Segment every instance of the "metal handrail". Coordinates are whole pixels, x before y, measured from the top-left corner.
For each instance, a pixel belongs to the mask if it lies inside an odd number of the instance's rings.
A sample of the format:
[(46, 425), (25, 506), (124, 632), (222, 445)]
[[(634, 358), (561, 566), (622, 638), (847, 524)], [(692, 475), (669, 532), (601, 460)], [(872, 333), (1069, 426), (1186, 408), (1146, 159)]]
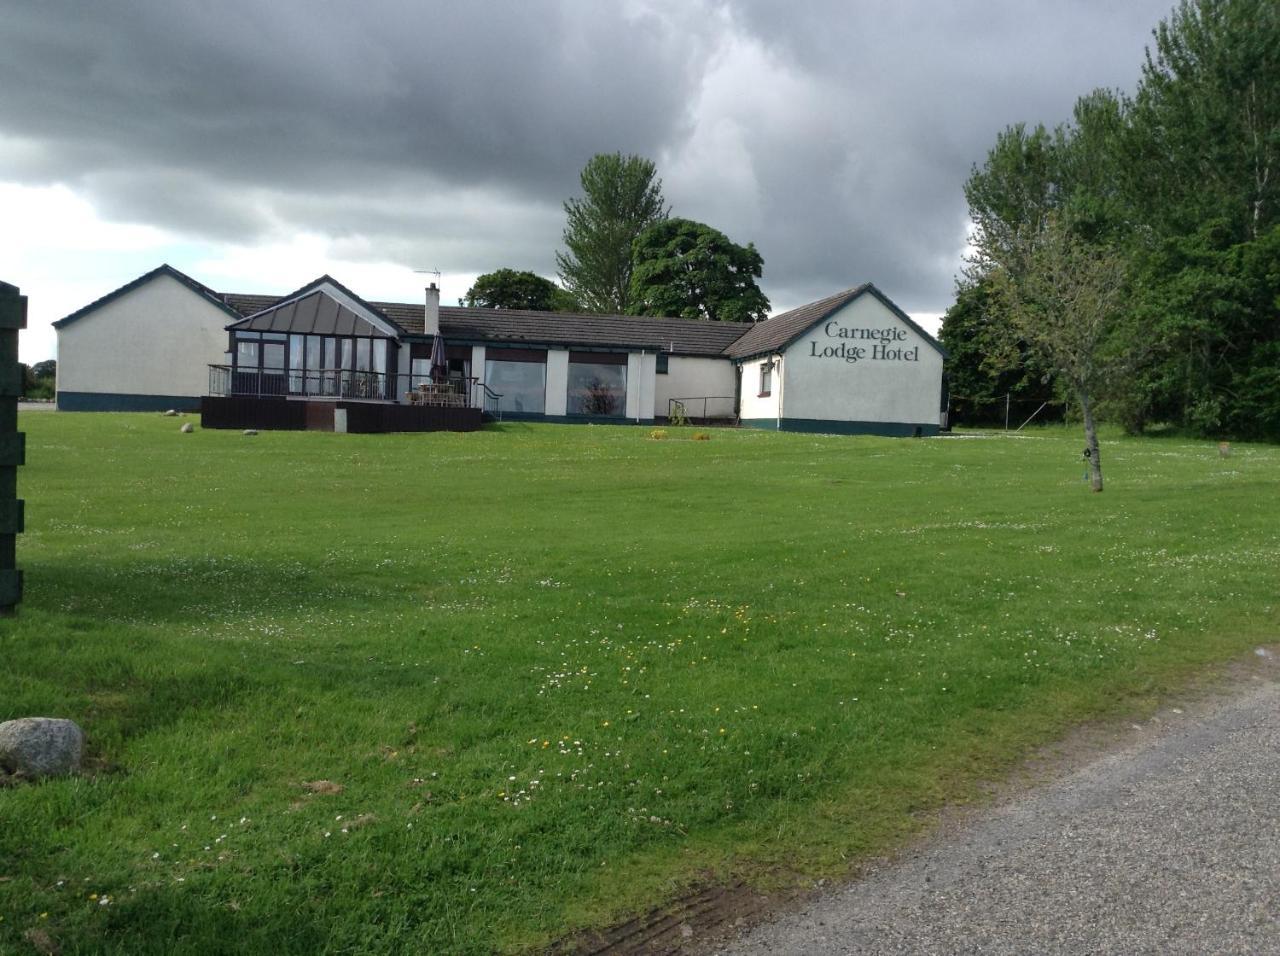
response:
[(479, 382), (477, 387), (481, 390), (482, 414), (491, 416), (498, 422), (502, 422), (502, 413), (500, 403), (503, 394), (494, 392), (486, 383)]
[[(698, 397), (672, 398), (668, 399), (668, 418), (673, 418), (675, 412), (687, 420), (699, 420), (704, 421), (713, 420), (732, 419), (736, 417), (733, 408), (734, 396), (699, 396)], [(727, 403), (728, 414), (712, 416), (708, 415), (708, 403), (714, 401)], [(691, 414), (691, 403), (701, 403), (702, 414), (698, 416)]]
[(438, 382), (429, 376), (344, 369), (245, 369), (229, 365), (209, 365), (209, 392), (210, 396), (293, 397), (411, 403), (420, 395), (424, 404), (447, 404), (469, 407), (474, 405), (476, 378), (453, 376)]

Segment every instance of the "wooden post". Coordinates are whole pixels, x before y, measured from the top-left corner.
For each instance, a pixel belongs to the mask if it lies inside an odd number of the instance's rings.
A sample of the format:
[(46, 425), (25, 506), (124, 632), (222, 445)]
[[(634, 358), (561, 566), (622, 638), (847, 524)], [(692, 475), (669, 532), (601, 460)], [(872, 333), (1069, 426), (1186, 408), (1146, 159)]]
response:
[(27, 300), (16, 287), (0, 281), (0, 617), (14, 614), (22, 593), (22, 576), (16, 565), (16, 535), (23, 530), (23, 501), (17, 498), (17, 467), (24, 463), (25, 450), (24, 435), (17, 430), (17, 403), (23, 391), (22, 371), (18, 361), (18, 331), (26, 327)]

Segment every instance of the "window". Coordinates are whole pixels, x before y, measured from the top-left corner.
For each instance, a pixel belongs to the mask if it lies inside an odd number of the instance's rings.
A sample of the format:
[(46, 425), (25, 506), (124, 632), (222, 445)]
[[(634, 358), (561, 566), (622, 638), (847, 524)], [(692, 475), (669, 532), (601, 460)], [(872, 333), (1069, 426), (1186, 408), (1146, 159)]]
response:
[[(485, 382), (489, 389), (500, 395), (499, 407), (503, 412), (542, 414), (545, 408), (545, 361), (516, 361), (487, 359), (485, 365)], [(539, 353), (544, 359), (546, 353)]]
[(259, 343), (255, 341), (237, 341), (237, 349), (236, 364), (238, 368), (245, 370), (257, 370), (259, 366)]
[(760, 376), (759, 393), (758, 397), (766, 397), (771, 395), (771, 388), (774, 363), (771, 361), (760, 364)]
[(567, 414), (597, 417), (620, 417), (625, 415), (627, 375), (627, 355), (619, 353), (594, 353), (570, 352), (567, 391)]
[(291, 393), (297, 394), (303, 392), (304, 374), (304, 336), (295, 334), (289, 337), (289, 389)]
[(308, 394), (319, 394), (320, 388), (321, 338), (309, 335), (305, 339), (305, 378), (304, 391)]
[(339, 394), (339, 382), (338, 373), (340, 357), (338, 349), (339, 340), (332, 337), (324, 337), (323, 342), (321, 365), (321, 391), (323, 395), (331, 396)]
[(665, 353), (659, 353), (656, 357), (656, 374), (668, 374), (668, 370), (669, 356)]
[(416, 389), (420, 384), (431, 382), (430, 371), (430, 358), (411, 358), (411, 376), (410, 389)]

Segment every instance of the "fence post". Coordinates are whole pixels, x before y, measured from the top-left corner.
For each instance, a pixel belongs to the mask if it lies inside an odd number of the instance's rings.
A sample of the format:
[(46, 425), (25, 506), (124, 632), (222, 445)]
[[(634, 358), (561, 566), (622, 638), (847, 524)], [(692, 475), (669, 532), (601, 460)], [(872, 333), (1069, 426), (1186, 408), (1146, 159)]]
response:
[(0, 281), (0, 617), (14, 614), (22, 594), (22, 576), (16, 565), (16, 535), (23, 530), (23, 501), (17, 498), (17, 468), (24, 463), (25, 453), (24, 435), (17, 430), (17, 405), (24, 386), (22, 371), (18, 361), (18, 332), (26, 327), (27, 300), (16, 287)]

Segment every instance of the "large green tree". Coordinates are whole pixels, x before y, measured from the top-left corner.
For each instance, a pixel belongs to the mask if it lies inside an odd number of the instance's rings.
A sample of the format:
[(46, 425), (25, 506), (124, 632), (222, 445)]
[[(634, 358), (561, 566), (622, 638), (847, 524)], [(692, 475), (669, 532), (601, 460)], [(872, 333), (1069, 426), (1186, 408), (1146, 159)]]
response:
[(496, 309), (519, 309), (541, 311), (572, 311), (578, 306), (567, 293), (553, 282), (530, 271), (517, 271), (507, 267), (479, 276), (459, 303), (468, 307)]
[[(956, 301), (943, 317), (939, 337), (948, 354), (946, 365), (951, 423), (967, 425), (1003, 425), (1007, 420), (1020, 423), (1038, 412), (1037, 422), (1061, 416), (1061, 406), (1048, 370), (1039, 357), (1004, 319), (992, 298), (991, 280), (986, 277), (959, 287)], [(1055, 403), (1047, 414), (1041, 407), (1047, 403)]]
[[(1273, 371), (1280, 348), (1280, 270), (1276, 258), (1280, 212), (1280, 5), (1273, 0), (1183, 0), (1157, 28), (1134, 96), (1099, 90), (1078, 100), (1072, 121), (1052, 131), (1014, 126), (1005, 131), (966, 185), (977, 251), (966, 271), (962, 292), (1000, 268), (1019, 276), (1026, 271), (1015, 259), (1035, 247), (1018, 239), (1054, 216), (1075, 240), (1094, 244), (1126, 260), (1125, 321), (1113, 323), (1106, 348), (1131, 358), (1129, 373), (1110, 382), (1104, 411), (1136, 430), (1164, 422), (1202, 434), (1280, 438), (1280, 386)], [(985, 374), (1000, 374), (984, 356)], [(1004, 345), (1016, 334), (1008, 328)]]
[(580, 178), (583, 196), (565, 201), (566, 225), (562, 236), (567, 251), (556, 254), (559, 276), (564, 287), (587, 311), (625, 315), (631, 302), (632, 243), (649, 226), (666, 218), (668, 214), (654, 162), (638, 156), (612, 153), (593, 156), (582, 170)]
[(1167, 19), (1154, 29), (1155, 49), (1149, 49), (1133, 107), (1133, 121), (1142, 148), (1139, 155), (1145, 182), (1138, 195), (1144, 221), (1163, 234), (1187, 234), (1207, 220), (1226, 219), (1242, 240), (1260, 238), (1280, 218), (1280, 5), (1273, 0), (1182, 0)]
[(755, 281), (762, 276), (763, 259), (752, 243), (741, 247), (721, 232), (705, 224), (682, 218), (671, 218), (655, 223), (638, 236), (633, 243), (629, 313), (639, 315), (674, 316), (736, 322), (761, 321), (768, 316), (769, 302)]

